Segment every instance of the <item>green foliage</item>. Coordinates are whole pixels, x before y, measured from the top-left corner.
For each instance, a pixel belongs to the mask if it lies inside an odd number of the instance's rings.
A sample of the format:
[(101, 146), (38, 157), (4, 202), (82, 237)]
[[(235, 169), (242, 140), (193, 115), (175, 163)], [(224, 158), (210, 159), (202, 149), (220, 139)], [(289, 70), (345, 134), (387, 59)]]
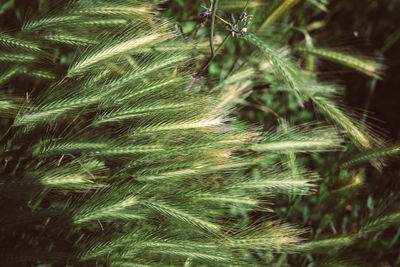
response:
[[(3, 90), (0, 104), (2, 149), (0, 153), (2, 181), (0, 185), (1, 211), (1, 253), (4, 265), (15, 266), (64, 265), (87, 266), (260, 266), (281, 264), (295, 252), (307, 253), (333, 246), (344, 247), (353, 244), (365, 234), (383, 231), (399, 222), (398, 211), (374, 218), (364, 223), (358, 232), (301, 243), (307, 229), (271, 219), (271, 202), (283, 195), (298, 197), (315, 192), (320, 176), (297, 159), (308, 153), (339, 151), (354, 144), (363, 153), (342, 167), (394, 153), (399, 149), (376, 148), (381, 142), (363, 124), (355, 122), (334, 99), (341, 91), (337, 86), (317, 81), (312, 68), (302, 66), (291, 51), (335, 61), (373, 77), (380, 77), (380, 64), (323, 49), (303, 47), (301, 41), (293, 45), (287, 41), (301, 31), (289, 25), (282, 31), (272, 26), (300, 1), (276, 1), (272, 8), (259, 1), (213, 1), (211, 9), (206, 10), (190, 38), (160, 12), (157, 5), (138, 0), (81, 0), (61, 4), (53, 12), (39, 6), (38, 16), (19, 24), (20, 29), (0, 34), (1, 55), (0, 84)], [(295, 111), (313, 102), (340, 130), (322, 121), (294, 126), (282, 119), (272, 124), (270, 132), (235, 119), (237, 106), (255, 99), (257, 106), (280, 115), (256, 97), (257, 88), (271, 88), (269, 97), (273, 98), (281, 94), (294, 99)], [(324, 2), (308, 1), (299, 8), (312, 7), (324, 10)], [(220, 64), (223, 60), (222, 51), (233, 62), (229, 68)], [(227, 9), (240, 16), (229, 20), (223, 14)], [(268, 35), (288, 44), (284, 47), (267, 39)], [(236, 54), (229, 50), (247, 46), (246, 52)], [(247, 17), (253, 11), (256, 16), (265, 11), (269, 16)], [(352, 189), (348, 183), (336, 194)], [(211, 47), (201, 44), (207, 37)], [(167, 12), (174, 10), (174, 3), (170, 3)]]

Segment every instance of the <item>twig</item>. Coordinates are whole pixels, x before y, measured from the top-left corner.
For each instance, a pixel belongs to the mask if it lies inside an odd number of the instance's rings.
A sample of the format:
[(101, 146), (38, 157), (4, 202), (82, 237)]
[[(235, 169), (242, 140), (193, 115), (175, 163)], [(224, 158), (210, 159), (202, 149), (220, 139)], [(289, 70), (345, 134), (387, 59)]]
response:
[(217, 15), (215, 16), (222, 22), (226, 24), (231, 27), (234, 26), (232, 24), (222, 18)]
[(202, 25), (203, 24), (198, 24), (196, 29), (191, 39), (194, 40), (196, 38), (199, 31)]

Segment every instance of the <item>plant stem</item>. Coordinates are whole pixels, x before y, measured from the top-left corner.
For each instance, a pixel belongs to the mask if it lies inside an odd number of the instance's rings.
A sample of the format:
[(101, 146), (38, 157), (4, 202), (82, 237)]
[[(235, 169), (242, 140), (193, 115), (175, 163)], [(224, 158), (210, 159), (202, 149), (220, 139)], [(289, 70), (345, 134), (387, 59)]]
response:
[(216, 56), (225, 44), (228, 39), (231, 35), (232, 34), (228, 33), (223, 40), (223, 41), (218, 47), (207, 62), (206, 63), (197, 74), (197, 76), (199, 76), (205, 71)]
[(203, 24), (198, 24), (198, 25), (191, 39), (194, 40), (196, 38), (199, 31), (202, 25)]
[(218, 4), (219, 0), (213, 0), (212, 8), (211, 23), (210, 41), (211, 56), (213, 59), (214, 55), (214, 39), (215, 25), (215, 21), (216, 11), (218, 7)]
[(231, 27), (232, 27), (232, 24), (222, 18), (217, 15), (215, 16), (222, 22), (226, 24)]

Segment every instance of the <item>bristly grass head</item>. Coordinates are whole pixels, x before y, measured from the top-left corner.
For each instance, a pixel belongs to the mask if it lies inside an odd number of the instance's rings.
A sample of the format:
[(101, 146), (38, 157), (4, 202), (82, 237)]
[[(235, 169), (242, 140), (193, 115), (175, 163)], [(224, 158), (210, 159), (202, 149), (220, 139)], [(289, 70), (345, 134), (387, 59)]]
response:
[(292, 49), (296, 52), (314, 55), (323, 59), (332, 61), (348, 67), (372, 77), (378, 79), (382, 79), (384, 66), (379, 62), (373, 59), (366, 57), (359, 56), (334, 50), (334, 49), (323, 48), (311, 47), (301, 47), (299, 46)]
[(152, 34), (149, 33), (151, 29), (145, 30), (147, 28), (144, 23), (139, 22), (128, 30), (130, 31), (125, 31), (123, 37), (121, 34), (117, 34), (118, 38), (116, 41), (94, 48), (92, 53), (86, 54), (72, 65), (68, 72), (68, 76), (78, 75), (92, 68), (96, 65), (111, 59), (133, 51), (146, 46), (153, 45), (174, 37), (173, 33), (169, 31), (169, 24), (167, 23), (159, 24), (158, 28), (153, 30)]
[(351, 116), (347, 115), (345, 111), (341, 108), (333, 101), (325, 97), (317, 96), (311, 96), (312, 100), (315, 104), (322, 112), (322, 113), (336, 124), (342, 129), (343, 129), (345, 134), (347, 134), (360, 149), (370, 149), (375, 145), (377, 141), (369, 132), (365, 127), (358, 126), (358, 124), (353, 120)]
[(8, 48), (11, 50), (15, 48), (30, 51), (36, 52), (40, 52), (41, 50), (40, 46), (37, 43), (21, 39), (16, 38), (3, 33), (0, 33), (0, 44), (4, 47)]
[(333, 128), (324, 127), (326, 128), (318, 127), (310, 127), (308, 124), (307, 128), (303, 127), (298, 127), (302, 130), (298, 130), (294, 127), (289, 128), (288, 130), (282, 129), (277, 132), (270, 132), (266, 134), (264, 140), (259, 143), (253, 145), (252, 148), (255, 151), (265, 151), (278, 153), (299, 152), (314, 152), (331, 150), (340, 148), (341, 144), (341, 139)]

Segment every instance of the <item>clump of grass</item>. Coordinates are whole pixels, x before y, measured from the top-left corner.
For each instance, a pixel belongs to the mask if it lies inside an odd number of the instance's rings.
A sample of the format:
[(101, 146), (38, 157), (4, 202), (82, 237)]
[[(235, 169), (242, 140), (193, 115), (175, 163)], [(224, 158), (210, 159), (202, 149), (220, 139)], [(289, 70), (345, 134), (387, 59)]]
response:
[[(209, 47), (201, 49), (188, 38), (181, 38), (170, 21), (160, 18), (155, 6), (140, 0), (104, 1), (83, 0), (72, 3), (57, 13), (29, 21), (22, 26), (20, 38), (3, 35), (0, 40), (8, 49), (0, 57), (8, 65), (19, 63), (17, 68), (2, 70), (0, 84), (7, 86), (14, 79), (28, 79), (35, 91), (18, 95), (23, 101), (16, 103), (8, 96), (1, 100), (0, 114), (7, 114), (5, 133), (0, 137), (4, 150), (0, 151), (4, 181), (0, 190), (1, 199), (12, 199), (10, 206), (17, 214), (8, 213), (8, 207), (1, 207), (14, 223), (2, 225), (0, 231), (5, 234), (3, 246), (6, 255), (12, 250), (44, 250), (64, 257), (49, 257), (39, 253), (30, 258), (8, 257), (10, 263), (66, 265), (73, 262), (79, 265), (123, 265), (160, 266), (166, 263), (200, 266), (251, 266), (276, 263), (276, 259), (269, 256), (298, 250), (303, 251), (327, 246), (328, 241), (313, 241), (299, 245), (303, 229), (263, 219), (259, 224), (242, 221), (253, 211), (271, 212), (270, 203), (277, 195), (303, 195), (313, 193), (320, 176), (296, 162), (297, 153), (327, 152), (343, 148), (343, 138), (333, 128), (312, 124), (301, 127), (291, 126), (281, 119), (279, 129), (267, 132), (236, 120), (231, 113), (259, 86), (264, 86), (269, 76), (272, 87), (298, 99), (301, 105), (309, 99), (361, 149), (373, 149), (374, 141), (331, 100), (337, 87), (320, 84), (312, 75), (307, 75), (289, 54), (290, 49), (280, 49), (251, 32), (248, 10), (263, 5), (258, 1), (246, 1), (239, 17), (230, 21), (219, 16), (218, 1), (214, 1), (203, 19), (211, 19)], [(252, 43), (250, 61), (237, 60), (230, 70), (216, 83), (209, 79), (199, 83), (233, 36)], [(261, 31), (295, 5), (298, 1), (283, 1), (262, 24)], [(353, 235), (329, 240), (338, 245), (346, 246), (353, 242)], [(75, 55), (66, 66), (57, 55), (62, 50)], [(223, 23), (229, 30), (222, 42), (216, 41), (222, 33), (216, 23)], [(397, 216), (386, 220), (388, 225), (396, 221)], [(342, 63), (350, 64), (348, 58), (342, 57)], [(35, 41), (23, 41), (34, 35)], [(242, 217), (233, 215), (237, 209)], [(221, 8), (228, 3), (221, 1)]]

